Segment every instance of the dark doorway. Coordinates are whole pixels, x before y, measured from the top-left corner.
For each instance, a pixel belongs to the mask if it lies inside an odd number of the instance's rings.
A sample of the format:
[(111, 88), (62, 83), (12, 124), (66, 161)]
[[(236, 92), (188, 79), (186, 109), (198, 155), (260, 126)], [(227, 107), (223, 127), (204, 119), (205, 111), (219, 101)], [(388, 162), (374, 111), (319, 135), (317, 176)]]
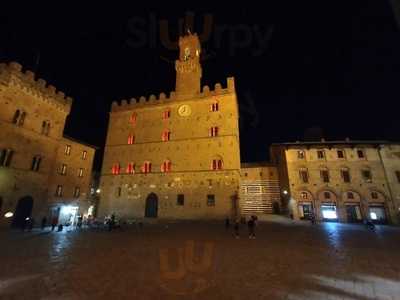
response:
[(146, 201), (145, 212), (145, 217), (150, 218), (157, 218), (158, 212), (158, 198), (156, 194), (154, 193), (150, 193), (147, 197)]
[(14, 216), (12, 223), (12, 227), (18, 228), (22, 228), (24, 226), (26, 218), (31, 216), (32, 211), (33, 207), (33, 198), (29, 196), (27, 196), (20, 199), (19, 200), (15, 211)]
[(358, 223), (362, 222), (362, 218), (361, 213), (360, 206), (356, 205), (346, 205), (347, 221), (350, 223)]

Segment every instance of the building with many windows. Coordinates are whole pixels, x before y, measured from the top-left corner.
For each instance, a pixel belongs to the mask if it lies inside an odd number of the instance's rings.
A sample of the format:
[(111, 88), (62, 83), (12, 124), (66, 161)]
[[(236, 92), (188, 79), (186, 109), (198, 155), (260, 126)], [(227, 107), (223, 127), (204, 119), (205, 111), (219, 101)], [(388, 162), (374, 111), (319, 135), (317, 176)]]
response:
[(302, 142), (275, 144), (271, 146), (271, 161), (278, 166), (283, 203), (282, 204), (295, 219), (308, 219), (313, 215), (319, 220), (351, 222), (360, 222), (364, 219), (370, 219), (376, 223), (397, 222), (395, 206), (392, 199), (380, 153), (380, 147), (387, 143), (378, 141), (323, 141), (317, 142)]
[(201, 87), (202, 68), (200, 62), (200, 43), (196, 34), (187, 34), (179, 39), (180, 53), (175, 65), (176, 73), (176, 89), (168, 97), (162, 92), (157, 99), (153, 94), (148, 99), (141, 97), (138, 102), (134, 99), (112, 104), (101, 176), (101, 198), (99, 208), (100, 216), (115, 214), (119, 217), (126, 218), (157, 217), (186, 219), (207, 218), (219, 218), (236, 215), (239, 210), (240, 153), (239, 146), (238, 107), (233, 77), (228, 79), (226, 88), (217, 83), (213, 91), (207, 86)]
[[(55, 87), (49, 85), (42, 79), (35, 79), (34, 73), (27, 71), (23, 72), (21, 67), (18, 63), (0, 64), (0, 122), (1, 126), (0, 135), (0, 225), (8, 225), (21, 226), (26, 218), (33, 217), (37, 220), (49, 214), (49, 207), (55, 207), (56, 202), (66, 204), (73, 198), (83, 197), (86, 192), (87, 186), (85, 177), (90, 177), (94, 152), (94, 148), (72, 141), (63, 137), (65, 121), (71, 109), (72, 99), (57, 91)], [(74, 155), (73, 161), (66, 160), (60, 155), (66, 144), (71, 145), (70, 150)], [(83, 169), (82, 177), (76, 182), (77, 173), (79, 168)], [(82, 155), (84, 150), (86, 159), (81, 161), (74, 158)], [(59, 177), (56, 172), (60, 166), (64, 177)]]

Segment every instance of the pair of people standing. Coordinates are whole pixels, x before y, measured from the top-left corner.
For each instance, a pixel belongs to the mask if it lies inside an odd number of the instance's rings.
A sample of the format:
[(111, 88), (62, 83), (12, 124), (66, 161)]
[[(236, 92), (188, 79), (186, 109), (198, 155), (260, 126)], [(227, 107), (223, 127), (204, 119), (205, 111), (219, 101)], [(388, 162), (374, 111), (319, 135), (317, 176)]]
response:
[[(256, 238), (255, 233), (255, 229), (256, 225), (257, 217), (253, 215), (253, 217), (252, 215), (247, 223), (249, 234), (249, 239), (254, 239)], [(236, 239), (239, 239), (240, 237), (240, 224), (238, 218), (235, 222), (234, 227), (234, 234)], [(227, 230), (229, 229), (230, 225), (229, 218), (227, 218), (225, 222), (225, 226)]]

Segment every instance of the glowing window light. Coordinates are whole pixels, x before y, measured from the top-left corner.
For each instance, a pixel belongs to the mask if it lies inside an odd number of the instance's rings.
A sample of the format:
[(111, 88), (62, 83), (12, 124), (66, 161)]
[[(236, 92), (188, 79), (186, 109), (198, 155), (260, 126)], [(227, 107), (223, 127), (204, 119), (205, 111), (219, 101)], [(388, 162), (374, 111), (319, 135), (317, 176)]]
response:
[(4, 218), (9, 218), (13, 217), (14, 214), (11, 212), (7, 212), (4, 216), (6, 217)]
[(376, 213), (374, 212), (370, 212), (370, 216), (372, 220), (377, 220), (378, 219)]

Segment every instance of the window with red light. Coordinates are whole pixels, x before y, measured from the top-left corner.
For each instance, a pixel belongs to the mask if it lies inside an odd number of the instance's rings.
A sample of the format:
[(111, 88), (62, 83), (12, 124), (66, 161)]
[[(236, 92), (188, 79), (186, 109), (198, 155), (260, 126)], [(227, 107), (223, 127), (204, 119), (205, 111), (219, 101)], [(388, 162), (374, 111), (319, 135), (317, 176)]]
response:
[(219, 103), (217, 101), (213, 102), (210, 106), (210, 111), (213, 112), (219, 111)]
[(170, 118), (171, 114), (171, 110), (170, 109), (166, 109), (168, 110), (163, 111), (163, 119), (165, 120)]
[(130, 122), (132, 125), (136, 125), (137, 119), (137, 115), (138, 114), (134, 113), (130, 116)]
[(135, 143), (135, 136), (131, 134), (131, 135), (128, 136), (128, 144), (131, 145)]
[(171, 132), (169, 130), (165, 130), (162, 134), (162, 141), (168, 141), (170, 140)]
[(126, 173), (129, 174), (134, 174), (135, 172), (135, 164), (133, 163), (128, 163), (126, 170)]
[(211, 137), (215, 137), (218, 136), (218, 130), (219, 128), (215, 126), (216, 127), (211, 127), (210, 130), (210, 135)]
[(151, 163), (149, 161), (145, 161), (143, 164), (141, 169), (142, 173), (150, 173), (151, 171)]
[(223, 168), (223, 164), (222, 159), (213, 159), (212, 164), (212, 170), (222, 170)]
[(171, 170), (171, 161), (167, 160), (165, 160), (161, 166), (161, 172), (165, 173), (166, 172), (170, 172)]
[(120, 170), (121, 168), (119, 163), (115, 163), (117, 164), (113, 164), (112, 169), (112, 174), (116, 175), (120, 174)]

